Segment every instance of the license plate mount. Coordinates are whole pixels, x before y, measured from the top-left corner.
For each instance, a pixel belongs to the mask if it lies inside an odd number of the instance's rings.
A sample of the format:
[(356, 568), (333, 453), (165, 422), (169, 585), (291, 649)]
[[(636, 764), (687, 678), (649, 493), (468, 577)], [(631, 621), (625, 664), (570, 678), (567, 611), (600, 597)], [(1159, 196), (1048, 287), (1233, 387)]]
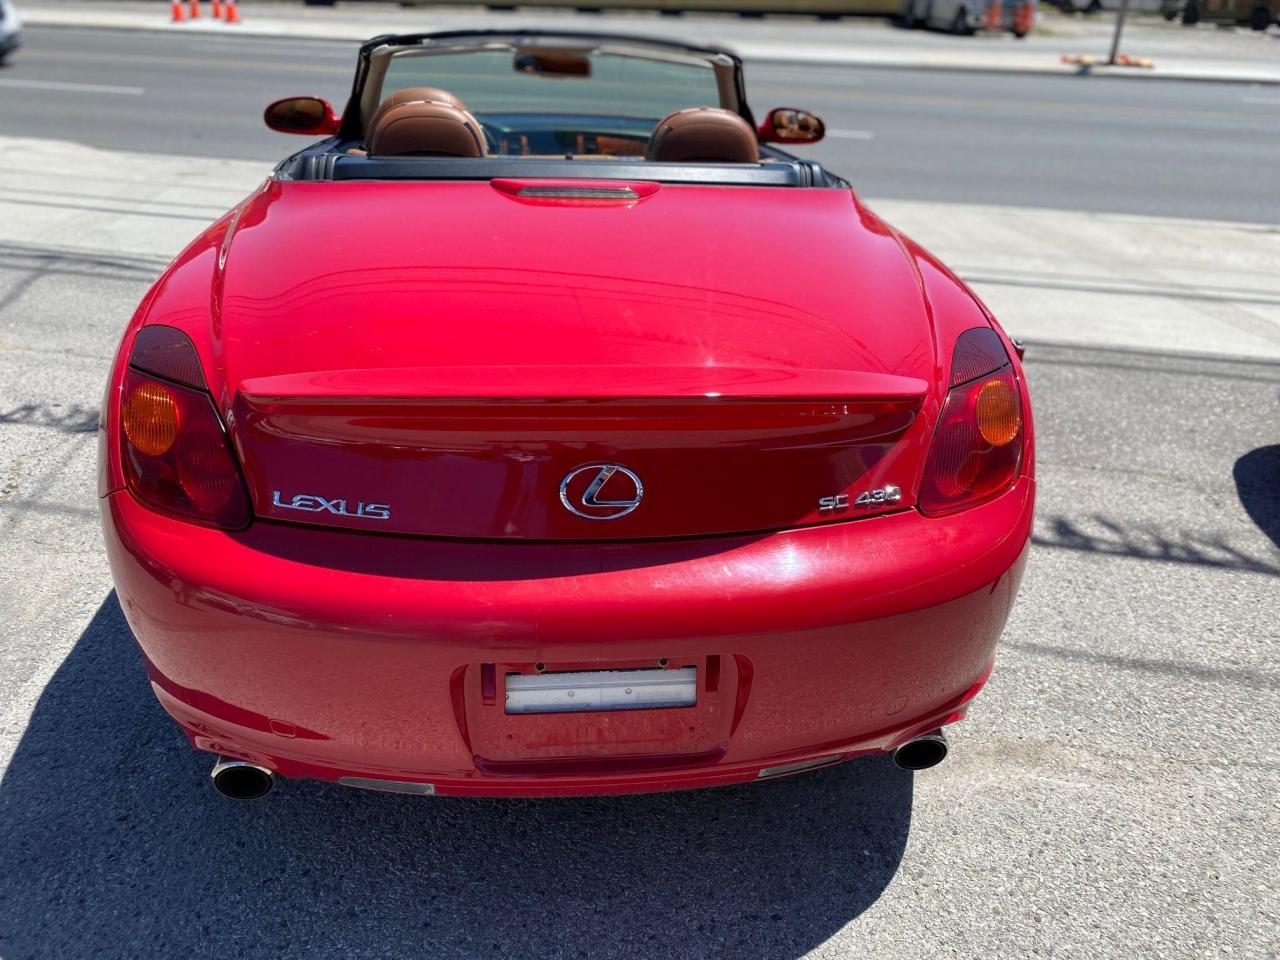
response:
[(694, 666), (665, 669), (628, 669), (554, 672), (535, 674), (507, 673), (505, 679), (504, 713), (512, 715), (625, 711), (697, 707), (698, 669)]

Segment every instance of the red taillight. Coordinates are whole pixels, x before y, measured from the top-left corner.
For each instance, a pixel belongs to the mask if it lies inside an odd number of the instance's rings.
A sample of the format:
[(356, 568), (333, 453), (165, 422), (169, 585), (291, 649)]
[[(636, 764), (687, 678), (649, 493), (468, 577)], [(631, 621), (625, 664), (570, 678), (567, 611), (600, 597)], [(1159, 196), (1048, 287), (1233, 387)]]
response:
[[(249, 504), (241, 474), (212, 399), (204, 390), (166, 380), (130, 366), (123, 380), (121, 447), (126, 483), (133, 495), (151, 508), (194, 522), (226, 529), (242, 529), (250, 520)], [(167, 327), (175, 344), (185, 341), (198, 370), (194, 348), (181, 332)], [(136, 363), (140, 352), (136, 348), (131, 360)], [(178, 372), (180, 368), (174, 365), (167, 372)], [(145, 362), (150, 358), (142, 351), (141, 360)]]
[(945, 514), (971, 505), (1005, 490), (1015, 481), (1021, 463), (1023, 420), (1019, 389), (1013, 368), (998, 341), (992, 331), (966, 331), (957, 343), (952, 382), (977, 373), (976, 377), (951, 388), (947, 396), (934, 437), (918, 500), (920, 510), (929, 515)]

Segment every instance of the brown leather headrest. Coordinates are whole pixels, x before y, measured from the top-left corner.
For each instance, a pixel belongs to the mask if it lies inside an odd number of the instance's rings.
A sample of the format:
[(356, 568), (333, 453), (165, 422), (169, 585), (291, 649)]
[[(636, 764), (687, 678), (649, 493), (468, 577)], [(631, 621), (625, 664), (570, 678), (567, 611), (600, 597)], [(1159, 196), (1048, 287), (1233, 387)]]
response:
[(380, 109), (371, 125), (367, 140), (370, 156), (424, 156), (481, 157), (485, 155), (485, 136), (479, 122), (468, 112), (447, 102), (411, 101), (392, 106), (384, 112)]
[(675, 163), (701, 162), (759, 163), (759, 148), (757, 134), (744, 119), (731, 111), (715, 108), (703, 107), (682, 110), (670, 115), (659, 122), (649, 140), (646, 156), (651, 161)]
[(407, 87), (395, 91), (383, 100), (376, 109), (368, 125), (370, 132), (382, 115), (394, 107), (409, 102), (435, 102), (449, 104), (464, 111), (468, 109), (461, 98), (449, 91), (440, 88), (428, 87)]

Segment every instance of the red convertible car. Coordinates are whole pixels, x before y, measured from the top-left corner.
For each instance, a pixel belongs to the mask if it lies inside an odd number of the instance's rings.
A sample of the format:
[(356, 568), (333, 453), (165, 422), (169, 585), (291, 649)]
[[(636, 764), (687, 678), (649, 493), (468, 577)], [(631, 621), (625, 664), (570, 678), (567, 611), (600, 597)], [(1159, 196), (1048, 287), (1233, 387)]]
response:
[(261, 187), (197, 238), (153, 285), (125, 333), (108, 385), (101, 430), (100, 494), (107, 547), (121, 606), (140, 645), (155, 695), (198, 749), (217, 755), (213, 782), (227, 796), (260, 797), (282, 776), (413, 794), (535, 796), (663, 790), (757, 781), (882, 752), (917, 770), (945, 756), (944, 726), (960, 719), (988, 677), (1026, 558), (1034, 502), (1032, 414), (1016, 347), (964, 283), (864, 206), (845, 181), (779, 147), (821, 138), (821, 120), (793, 107), (754, 117), (746, 102), (741, 61), (729, 51), (621, 36), (516, 31), (380, 36), (362, 46), (350, 99), (340, 117), (324, 100), (296, 96), (267, 108), (269, 127), (323, 138), (281, 163)]

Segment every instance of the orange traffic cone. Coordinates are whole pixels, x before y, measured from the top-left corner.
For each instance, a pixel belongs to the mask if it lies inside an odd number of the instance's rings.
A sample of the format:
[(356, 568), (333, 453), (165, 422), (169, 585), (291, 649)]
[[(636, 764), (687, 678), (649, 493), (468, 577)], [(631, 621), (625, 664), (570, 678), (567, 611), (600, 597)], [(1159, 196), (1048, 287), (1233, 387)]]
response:
[(1000, 29), (1003, 10), (1003, 5), (1002, 0), (991, 0), (987, 8), (984, 20), (984, 29), (995, 31)]
[(198, 1), (200, 0), (189, 0), (189, 16), (191, 20), (199, 19), (200, 15)]
[(225, 22), (229, 24), (236, 24), (240, 22), (240, 18), (237, 5), (235, 0), (225, 0), (225, 11), (224, 9)]
[(1020, 3), (1015, 13), (1014, 33), (1020, 36), (1024, 36), (1032, 31), (1034, 27), (1035, 9), (1033, 3)]
[(211, 0), (211, 15), (213, 19), (221, 19), (223, 14), (221, 0)]
[(173, 23), (182, 22), (186, 19), (181, 0), (171, 0), (171, 19)]

